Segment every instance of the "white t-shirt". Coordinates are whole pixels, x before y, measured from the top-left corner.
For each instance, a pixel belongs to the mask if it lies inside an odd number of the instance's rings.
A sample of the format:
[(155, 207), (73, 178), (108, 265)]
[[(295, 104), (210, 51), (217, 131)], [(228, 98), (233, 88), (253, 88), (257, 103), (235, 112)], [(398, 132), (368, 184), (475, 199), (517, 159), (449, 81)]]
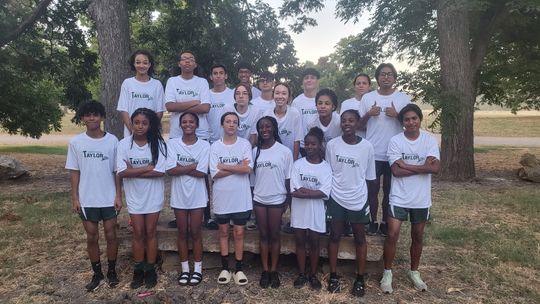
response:
[(318, 116), (306, 125), (305, 134), (307, 134), (310, 129), (314, 127), (319, 127), (323, 132), (324, 138), (323, 147), (325, 147), (330, 140), (337, 137), (342, 136), (341, 121), (339, 114), (333, 112), (331, 120), (328, 126), (323, 126)]
[[(318, 117), (318, 113), (315, 101), (315, 97), (311, 98), (306, 97), (304, 93), (299, 95), (292, 101), (291, 106), (297, 109), (301, 115), (302, 121), (302, 128), (305, 129), (309, 123)], [(304, 147), (303, 137), (300, 142), (300, 147)]]
[[(210, 104), (210, 92), (208, 83), (206, 79), (194, 75), (191, 79), (187, 80), (179, 76), (169, 78), (166, 85), (165, 94), (166, 103), (173, 102), (182, 102), (194, 100), (199, 100), (203, 104)], [(179, 125), (179, 118), (182, 112), (171, 112), (169, 138), (182, 137), (182, 131)], [(197, 138), (208, 139), (210, 136), (210, 132), (208, 123), (207, 114), (198, 114), (199, 120), (199, 126), (196, 131)]]
[(222, 137), (223, 131), (220, 120), (223, 113), (223, 109), (228, 106), (233, 106), (234, 102), (234, 92), (231, 88), (227, 88), (222, 92), (216, 93), (210, 90), (210, 98), (211, 108), (208, 114), (208, 121), (211, 134), (210, 137), (210, 142), (214, 142), (218, 140)]
[[(213, 210), (215, 214), (226, 214), (244, 212), (252, 209), (252, 204), (249, 178), (249, 174), (235, 174), (224, 177), (213, 179)], [(222, 140), (218, 140), (211, 145), (210, 152), (210, 161), (209, 166), (212, 179), (218, 172), (217, 165), (221, 163), (229, 165), (235, 165), (247, 158), (250, 162), (249, 166), (253, 167), (251, 144), (245, 138), (237, 137), (237, 141), (233, 144), (229, 145), (224, 144)]]
[(107, 133), (101, 138), (97, 139), (91, 138), (85, 133), (81, 133), (70, 140), (65, 168), (71, 170), (80, 171), (79, 192), (79, 200), (81, 207), (90, 207), (95, 208), (100, 207), (110, 207), (114, 206), (116, 192), (114, 171), (116, 171), (115, 163), (116, 161), (116, 152), (118, 141), (114, 135)]
[[(204, 177), (195, 177), (188, 175), (171, 176), (171, 207), (179, 209), (193, 209), (207, 207), (208, 196)], [(196, 170), (205, 174), (208, 172), (208, 168), (210, 144), (206, 140), (199, 139), (192, 145), (188, 145), (183, 142), (181, 138), (169, 139), (167, 147), (168, 149), (167, 166), (167, 170), (174, 168), (178, 165), (185, 166), (197, 163), (197, 168)]]
[[(248, 110), (243, 114), (239, 113), (233, 105), (229, 105), (231, 106), (227, 106), (223, 109), (223, 113), (230, 112), (234, 112), (238, 115), (240, 120), (239, 125), (237, 132), (238, 136), (249, 140), (250, 135), (257, 134), (256, 125), (257, 121), (262, 117), (262, 112), (257, 108), (252, 105), (248, 105)], [(223, 134), (223, 128), (219, 128), (221, 129), (221, 134)]]
[(261, 96), (261, 91), (257, 88), (255, 86), (251, 86), (252, 95), (252, 99), (255, 99)]
[(272, 100), (265, 100), (260, 97), (260, 96), (256, 98), (255, 97), (251, 100), (251, 104), (257, 108), (262, 112), (264, 112), (267, 110), (273, 110), (275, 107), (275, 102), (272, 98)]
[[(348, 110), (355, 110), (359, 112), (360, 115), (360, 107), (361, 101), (356, 99), (357, 98), (353, 97), (351, 98), (346, 100), (342, 102), (340, 110), (340, 114), (341, 114)], [(361, 130), (357, 130), (355, 134), (364, 138), (366, 137), (366, 133), (365, 130), (359, 131)]]
[[(407, 208), (426, 208), (430, 207), (432, 203), (431, 192), (431, 174), (416, 174), (411, 176), (399, 177), (393, 176), (391, 181), (390, 204), (396, 206)], [(388, 148), (388, 156), (390, 165), (400, 159), (404, 160), (406, 164), (417, 165), (423, 165), (427, 157), (432, 156), (440, 160), (438, 144), (434, 137), (429, 134), (425, 131), (421, 130), (420, 135), (416, 140), (409, 140), (401, 133), (391, 138)]]
[[(123, 178), (124, 190), (129, 214), (147, 214), (161, 211), (164, 201), (164, 177), (141, 178), (138, 177), (134, 178)], [(132, 135), (121, 140), (118, 146), (117, 159), (117, 173), (121, 172), (127, 169), (126, 160), (135, 168), (148, 166), (152, 161), (152, 157), (150, 145), (148, 143), (141, 147), (132, 140)], [(166, 156), (159, 152), (157, 164), (155, 166), (154, 171), (158, 172), (165, 173), (167, 164)]]
[[(257, 162), (254, 166), (254, 196), (253, 200), (259, 203), (267, 205), (277, 205), (281, 204), (285, 201), (287, 192), (285, 184), (285, 180), (290, 178), (293, 162), (292, 152), (286, 147), (277, 141), (273, 146), (267, 149), (260, 149), (259, 157), (257, 158)], [(253, 148), (253, 159), (255, 163), (257, 148)]]
[[(318, 164), (309, 163), (306, 158), (301, 158), (294, 162), (291, 178), (291, 192), (302, 187), (311, 190), (321, 190), (326, 196), (326, 200), (330, 195), (332, 184), (332, 170), (329, 164), (324, 160)], [(306, 229), (322, 233), (326, 232), (325, 215), (325, 205), (323, 199), (319, 199), (297, 198), (293, 197), (291, 204), (291, 226), (295, 228)]]
[(274, 112), (274, 109), (268, 110), (264, 112), (263, 116), (270, 116), (276, 118), (278, 125), (280, 138), (283, 144), (284, 145), (294, 152), (294, 141), (300, 141), (304, 136), (302, 127), (301, 118), (300, 114), (297, 109), (287, 105), (287, 110), (285, 115), (278, 119)]
[(398, 113), (404, 107), (411, 102), (410, 97), (404, 93), (396, 90), (390, 95), (380, 95), (377, 90), (365, 94), (362, 98), (359, 112), (362, 117), (368, 112), (375, 103), (381, 107), (381, 113), (377, 116), (370, 117), (367, 123), (366, 130), (366, 139), (372, 143), (375, 151), (375, 160), (380, 161), (389, 161), (386, 154), (390, 138), (403, 131), (402, 127), (397, 117), (391, 117), (386, 115), (385, 112), (387, 107), (391, 107), (391, 103), (393, 102), (395, 108)]
[[(152, 110), (157, 113), (165, 111), (164, 102), (164, 91), (161, 82), (151, 77), (149, 81), (145, 82), (138, 81), (135, 77), (131, 77), (124, 80), (121, 87), (120, 95), (118, 100), (117, 111), (127, 112), (130, 117), (137, 108), (147, 108)], [(127, 127), (124, 124), (124, 137), (127, 137), (131, 135)]]
[(369, 141), (362, 139), (359, 143), (352, 145), (345, 143), (341, 136), (332, 140), (327, 144), (326, 153), (326, 159), (331, 165), (333, 178), (332, 183), (332, 191), (331, 195), (334, 200), (343, 207), (349, 210), (356, 211), (362, 210), (367, 201), (368, 192), (367, 187), (366, 180), (375, 180), (376, 176), (374, 154), (373, 147)]

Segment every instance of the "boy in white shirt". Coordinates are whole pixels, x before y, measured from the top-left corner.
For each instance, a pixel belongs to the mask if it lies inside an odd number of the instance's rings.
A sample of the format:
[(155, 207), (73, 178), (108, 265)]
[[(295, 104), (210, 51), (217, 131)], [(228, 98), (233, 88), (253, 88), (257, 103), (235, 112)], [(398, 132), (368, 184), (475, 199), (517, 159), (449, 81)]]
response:
[(260, 81), (261, 94), (257, 97), (253, 96), (251, 102), (254, 106), (264, 113), (265, 111), (274, 109), (275, 105), (275, 102), (273, 98), (274, 76), (271, 72), (265, 71), (261, 75), (258, 81)]
[(393, 174), (388, 222), (388, 235), (384, 244), (384, 271), (381, 286), (382, 291), (386, 293), (392, 293), (392, 274), (391, 270), (396, 251), (396, 247), (402, 222), (411, 219), (411, 236), (412, 240), (410, 249), (411, 261), (411, 268), (408, 275), (416, 289), (423, 291), (427, 290), (427, 285), (421, 279), (418, 269), (423, 246), (423, 234), (426, 223), (429, 219), (430, 213), (429, 209), (432, 203), (431, 192), (431, 174), (437, 174), (440, 169), (440, 157), (437, 142), (431, 135), (419, 128), (423, 117), (421, 109), (416, 104), (409, 104), (400, 111), (398, 116), (405, 130), (391, 139), (389, 144), (387, 153)]
[[(307, 130), (311, 128), (307, 128), (307, 124), (315, 119), (318, 115), (316, 106), (315, 99), (319, 86), (320, 73), (313, 68), (308, 68), (304, 70), (302, 75), (303, 85), (303, 93), (299, 95), (292, 101), (291, 106), (296, 108), (300, 112), (302, 119), (303, 128)], [(305, 157), (304, 145), (303, 140), (301, 140), (300, 145), (300, 154)]]
[(94, 274), (90, 283), (86, 285), (87, 291), (94, 291), (100, 286), (104, 276), (101, 269), (99, 242), (99, 221), (103, 221), (104, 232), (107, 244), (108, 269), (107, 276), (109, 287), (116, 287), (119, 282), (115, 269), (118, 247), (118, 242), (116, 236), (116, 217), (122, 207), (121, 184), (115, 173), (116, 152), (118, 141), (115, 136), (102, 130), (101, 123), (105, 117), (105, 107), (100, 103), (93, 101), (80, 105), (77, 116), (86, 127), (86, 132), (80, 134), (72, 139), (69, 144), (67, 159), (65, 168), (70, 170), (72, 210), (79, 215), (83, 222), (87, 237), (87, 250)]
[(251, 80), (253, 69), (251, 65), (249, 63), (245, 62), (239, 62), (237, 65), (237, 73), (238, 79), (240, 84), (244, 84), (249, 86), (251, 90), (253, 99), (258, 98), (261, 94), (261, 90), (258, 88), (252, 85)]

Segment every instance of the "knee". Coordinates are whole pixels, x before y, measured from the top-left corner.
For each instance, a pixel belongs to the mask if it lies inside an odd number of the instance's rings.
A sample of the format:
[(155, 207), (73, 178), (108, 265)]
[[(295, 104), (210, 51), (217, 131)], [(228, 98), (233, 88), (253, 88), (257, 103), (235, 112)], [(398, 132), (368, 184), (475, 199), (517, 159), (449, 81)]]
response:
[(190, 232), (190, 235), (193, 241), (199, 241), (202, 237), (202, 232), (200, 227), (196, 229), (192, 229)]
[(219, 232), (219, 237), (221, 238), (225, 238), (225, 239), (229, 237), (229, 232), (228, 228), (226, 229), (221, 229), (220, 227)]
[(366, 240), (365, 235), (360, 235), (356, 236), (355, 234), (354, 238), (354, 242), (356, 246), (362, 246), (366, 244)]
[(270, 237), (270, 241), (271, 243), (275, 243), (280, 242), (280, 231), (278, 230), (279, 231), (275, 231), (271, 232)]
[(330, 234), (330, 235), (329, 239), (330, 243), (337, 244), (340, 242), (341, 235), (332, 231)]
[(106, 231), (105, 234), (106, 241), (109, 243), (117, 241), (116, 240), (116, 231), (114, 230), (110, 231)]
[(235, 229), (233, 233), (234, 234), (234, 238), (237, 239), (242, 239), (244, 236), (244, 230), (242, 229)]
[(413, 233), (412, 238), (412, 244), (415, 245), (423, 245), (423, 236), (421, 235), (414, 235)]
[(87, 233), (87, 243), (92, 244), (97, 244), (99, 240), (99, 233), (97, 232), (93, 232), (91, 233)]

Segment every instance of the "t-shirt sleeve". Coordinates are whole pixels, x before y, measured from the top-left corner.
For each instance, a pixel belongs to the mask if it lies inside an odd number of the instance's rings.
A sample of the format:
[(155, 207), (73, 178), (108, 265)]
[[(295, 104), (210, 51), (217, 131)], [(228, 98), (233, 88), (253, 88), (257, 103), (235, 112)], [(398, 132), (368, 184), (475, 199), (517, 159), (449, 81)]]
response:
[(117, 111), (120, 111), (129, 112), (129, 106), (128, 108), (129, 100), (129, 92), (127, 83), (127, 79), (125, 80), (124, 80), (121, 86), (121, 90), (120, 95), (118, 100)]
[(176, 167), (177, 164), (176, 159), (176, 154), (173, 148), (172, 149), (173, 145), (169, 140), (169, 144), (167, 147), (167, 165), (166, 169), (169, 170)]
[(115, 138), (114, 149), (113, 153), (113, 157), (110, 161), (112, 162), (111, 167), (113, 168), (113, 172), (116, 172), (117, 170), (117, 165), (116, 161), (118, 153), (118, 149), (119, 143), (118, 139), (113, 135)]
[(156, 95), (157, 111), (155, 112), (163, 112), (166, 110), (165, 107), (165, 98), (164, 91), (162, 83), (158, 80), (156, 80), (157, 82)]
[(330, 140), (327, 145), (326, 148), (325, 155), (325, 159), (328, 163), (330, 166), (332, 157), (332, 151), (333, 145)]
[(440, 152), (437, 141), (433, 138), (435, 137), (426, 134), (427, 137), (428, 135), (428, 145), (429, 143), (427, 154), (425, 155), (429, 156), (432, 156), (439, 160), (440, 160)]
[(198, 160), (197, 168), (196, 170), (202, 173), (206, 174), (208, 173), (209, 163), (209, 152), (210, 148), (209, 143), (205, 142), (206, 143), (202, 149), (200, 156)]
[(77, 154), (74, 142), (70, 142), (68, 147), (68, 151), (67, 156), (65, 168), (71, 170), (80, 170), (80, 169), (77, 158)]
[(217, 169), (218, 161), (217, 147), (215, 142), (210, 148), (209, 159), (209, 168), (212, 179), (217, 174), (219, 170)]
[[(367, 107), (367, 103), (368, 101), (366, 97), (366, 95), (364, 95), (361, 99), (360, 105), (358, 109), (358, 111), (361, 117), (364, 117), (369, 110)], [(343, 110), (340, 112), (343, 113)]]
[(400, 151), (398, 142), (396, 137), (393, 137), (390, 141), (388, 146), (387, 153), (389, 164), (391, 166), (392, 166), (394, 162), (400, 159), (401, 159), (401, 151)]
[(290, 181), (290, 185), (291, 191), (294, 191), (302, 187), (299, 177), (299, 165), (301, 164), (298, 162), (302, 160), (297, 160), (293, 165), (292, 167)]
[(285, 175), (285, 179), (290, 179), (292, 174), (293, 162), (292, 152), (288, 148), (286, 149), (285, 166), (284, 171)]
[(259, 119), (263, 117), (263, 113), (260, 110), (253, 106), (251, 110), (256, 112), (254, 121), (250, 127), (250, 134), (255, 134), (255, 135), (259, 134), (257, 132), (256, 125)]
[(124, 162), (128, 159), (127, 156), (127, 152), (123, 144), (119, 144), (118, 147), (117, 152), (116, 163), (117, 173), (121, 172), (127, 169), (127, 164)]
[(366, 180), (375, 180), (376, 178), (376, 171), (375, 164), (374, 151), (373, 146), (370, 145), (369, 149), (367, 166), (366, 171)]
[(332, 188), (332, 171), (329, 164), (327, 163), (326, 162), (324, 173), (326, 174), (322, 174), (321, 179), (321, 186), (319, 190), (323, 192), (326, 196), (324, 199), (328, 199), (330, 197), (330, 193)]
[(201, 85), (200, 100), (201, 104), (210, 104), (210, 93), (209, 86), (208, 82), (204, 79), (201, 80)]
[(165, 103), (174, 102), (176, 102), (176, 97), (174, 84), (172, 76), (171, 78), (169, 78), (166, 84), (165, 91)]
[(246, 139), (246, 141), (244, 146), (243, 157), (242, 159), (247, 159), (251, 162), (249, 162), (249, 166), (253, 169), (254, 164), (253, 161), (253, 155), (251, 145)]
[[(295, 136), (294, 141), (299, 141), (303, 140), (304, 136), (304, 130), (302, 121), (301, 116), (302, 115), (298, 114), (294, 121)], [(299, 113), (298, 111), (296, 112)]]
[[(159, 151), (158, 152), (158, 158), (157, 163), (154, 168), (153, 171), (159, 172), (164, 174), (167, 168), (167, 155), (165, 155)], [(162, 148), (165, 149), (166, 147), (164, 143), (162, 143)]]

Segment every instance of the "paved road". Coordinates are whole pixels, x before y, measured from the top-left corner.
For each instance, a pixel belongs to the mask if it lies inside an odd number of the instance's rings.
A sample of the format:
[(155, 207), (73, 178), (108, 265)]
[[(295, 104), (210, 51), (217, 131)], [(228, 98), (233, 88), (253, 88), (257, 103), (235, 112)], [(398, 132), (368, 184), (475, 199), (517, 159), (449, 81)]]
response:
[[(69, 141), (74, 135), (43, 135), (39, 140), (17, 135), (0, 134), (0, 145), (67, 145)], [(476, 146), (488, 145), (489, 146), (508, 146), (531, 147), (540, 147), (540, 137), (475, 137), (474, 141)], [(440, 143), (440, 134), (435, 134), (436, 137)], [(169, 136), (165, 136), (166, 139)]]

